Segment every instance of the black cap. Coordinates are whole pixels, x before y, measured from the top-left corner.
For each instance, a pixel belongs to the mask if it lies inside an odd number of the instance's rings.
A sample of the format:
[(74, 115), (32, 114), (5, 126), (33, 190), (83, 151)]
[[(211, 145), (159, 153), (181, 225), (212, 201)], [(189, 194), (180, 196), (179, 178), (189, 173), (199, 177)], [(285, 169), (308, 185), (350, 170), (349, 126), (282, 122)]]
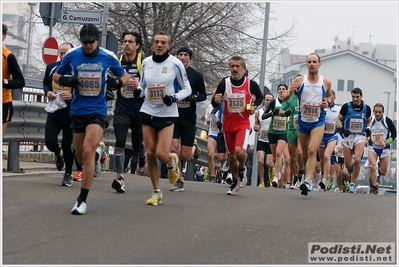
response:
[(193, 53), (192, 50), (191, 51), (188, 47), (182, 46), (184, 47), (179, 48), (177, 52), (177, 55), (182, 52), (185, 52), (189, 54), (190, 60), (191, 58)]
[(95, 25), (91, 24), (87, 24), (83, 26), (80, 32), (80, 41), (83, 42), (90, 42), (98, 40), (99, 36), (99, 31)]

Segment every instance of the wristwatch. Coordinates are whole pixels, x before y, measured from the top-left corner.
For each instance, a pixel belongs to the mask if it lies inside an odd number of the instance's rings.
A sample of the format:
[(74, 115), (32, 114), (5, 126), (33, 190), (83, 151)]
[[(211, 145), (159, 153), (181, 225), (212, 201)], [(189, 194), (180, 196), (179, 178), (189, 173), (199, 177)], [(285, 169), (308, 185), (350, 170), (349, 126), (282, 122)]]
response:
[(8, 84), (8, 79), (5, 79), (3, 80), (4, 84), (8, 85), (9, 83)]

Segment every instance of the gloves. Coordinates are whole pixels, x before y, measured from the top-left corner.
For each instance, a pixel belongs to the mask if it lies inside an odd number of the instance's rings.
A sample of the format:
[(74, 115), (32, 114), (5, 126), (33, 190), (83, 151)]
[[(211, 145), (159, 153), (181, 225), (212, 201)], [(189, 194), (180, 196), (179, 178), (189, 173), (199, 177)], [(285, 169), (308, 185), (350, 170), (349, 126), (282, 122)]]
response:
[(176, 98), (174, 96), (166, 95), (163, 98), (163, 102), (164, 102), (166, 106), (171, 106), (173, 102), (176, 102)]
[(272, 116), (272, 113), (270, 112), (268, 113), (264, 113), (262, 116), (262, 120), (268, 119), (268, 118)]
[(134, 98), (139, 98), (141, 94), (142, 90), (140, 89), (134, 89), (133, 92)]
[(108, 78), (106, 82), (108, 87), (112, 88), (119, 89), (122, 87), (122, 80), (119, 78)]
[(284, 116), (287, 117), (291, 115), (291, 110), (288, 110), (284, 112)]
[(219, 130), (222, 130), (222, 123), (219, 121), (217, 121), (217, 126)]
[(63, 86), (74, 87), (75, 87), (80, 84), (79, 80), (73, 76), (72, 77), (68, 77), (62, 76), (59, 78), (59, 84)]
[(343, 127), (340, 128), (340, 133), (344, 135), (344, 137), (348, 137), (350, 135), (350, 131), (346, 129)]
[(369, 137), (371, 136), (371, 130), (368, 126), (365, 131), (366, 132), (366, 136)]
[(106, 93), (106, 101), (110, 101), (115, 99), (115, 95), (113, 91), (109, 88), (107, 86)]
[(189, 96), (184, 100), (189, 101), (197, 101), (197, 97), (199, 96), (196, 95), (191, 95)]

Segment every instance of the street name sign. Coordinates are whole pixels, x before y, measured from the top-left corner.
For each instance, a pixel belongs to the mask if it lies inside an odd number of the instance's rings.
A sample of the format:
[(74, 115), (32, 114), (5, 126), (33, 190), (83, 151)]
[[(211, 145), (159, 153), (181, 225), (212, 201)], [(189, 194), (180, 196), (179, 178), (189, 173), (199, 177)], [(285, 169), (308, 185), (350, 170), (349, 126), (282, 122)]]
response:
[(84, 24), (89, 24), (100, 25), (102, 22), (102, 13), (100, 12), (79, 11), (69, 10), (61, 10), (60, 13), (60, 21), (63, 23)]

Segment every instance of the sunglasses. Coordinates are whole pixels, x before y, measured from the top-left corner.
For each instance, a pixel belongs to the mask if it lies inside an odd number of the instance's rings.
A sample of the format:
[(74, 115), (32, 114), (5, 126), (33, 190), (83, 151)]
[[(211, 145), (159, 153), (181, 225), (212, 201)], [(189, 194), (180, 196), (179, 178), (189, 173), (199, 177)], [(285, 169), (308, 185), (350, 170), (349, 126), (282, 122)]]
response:
[(81, 42), (84, 44), (92, 44), (96, 41), (84, 41), (86, 42)]

